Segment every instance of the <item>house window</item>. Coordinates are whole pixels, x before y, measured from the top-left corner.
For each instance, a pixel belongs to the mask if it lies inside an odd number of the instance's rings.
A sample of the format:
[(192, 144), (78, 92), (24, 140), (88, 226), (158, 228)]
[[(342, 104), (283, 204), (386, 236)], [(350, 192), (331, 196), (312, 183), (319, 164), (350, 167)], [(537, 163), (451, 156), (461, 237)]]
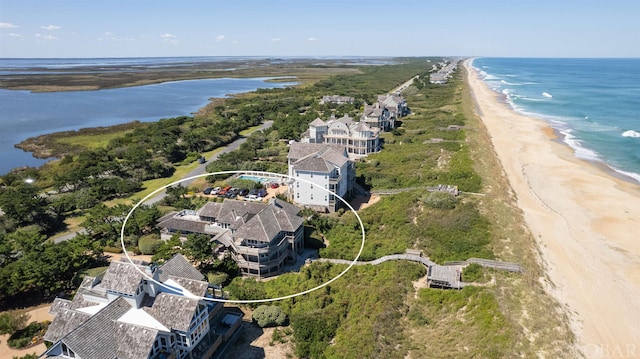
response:
[(71, 358), (75, 358), (75, 354), (71, 349), (66, 346), (66, 344), (62, 343), (62, 351), (63, 355), (64, 355)]
[(313, 192), (310, 196), (310, 199), (313, 200)]
[(313, 173), (311, 173), (310, 176), (310, 178), (313, 178)]
[(298, 180), (296, 183), (296, 187), (299, 188), (300, 183)]
[(296, 192), (296, 198), (300, 198), (300, 193), (298, 192)]

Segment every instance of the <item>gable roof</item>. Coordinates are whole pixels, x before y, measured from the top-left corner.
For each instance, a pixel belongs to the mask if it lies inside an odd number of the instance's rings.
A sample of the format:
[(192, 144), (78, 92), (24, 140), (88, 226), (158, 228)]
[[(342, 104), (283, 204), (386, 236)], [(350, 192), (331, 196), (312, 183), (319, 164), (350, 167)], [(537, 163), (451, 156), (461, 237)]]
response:
[(116, 349), (118, 339), (115, 334), (115, 321), (132, 307), (124, 298), (120, 297), (110, 303), (96, 314), (92, 316), (74, 330), (60, 340), (75, 352), (77, 357), (97, 359), (112, 359), (117, 357)]
[[(105, 289), (128, 294), (135, 295), (137, 289), (140, 283), (145, 277), (143, 273), (147, 269), (141, 265), (136, 265), (123, 261), (112, 261), (99, 286)], [(143, 272), (138, 271), (136, 267), (142, 271)]]
[(171, 276), (184, 278), (194, 280), (200, 281), (206, 278), (205, 276), (192, 266), (189, 262), (182, 254), (177, 254), (170, 259), (157, 269), (157, 272), (159, 276), (159, 280), (162, 282), (166, 281)]
[(187, 332), (192, 318), (195, 315), (199, 299), (183, 297), (163, 292), (157, 295), (151, 308), (142, 308), (146, 311), (166, 327), (180, 331)]
[[(44, 340), (52, 342), (56, 342), (77, 328), (91, 317), (90, 314), (67, 308), (61, 307), (55, 308), (55, 313), (52, 311), (50, 312), (55, 315), (55, 320), (52, 321), (43, 337)], [(67, 300), (65, 304), (71, 304)], [(64, 303), (61, 300), (58, 304)], [(54, 305), (52, 305), (52, 309), (53, 310)]]
[(116, 340), (116, 352), (117, 358), (138, 359), (144, 359), (148, 358), (152, 347), (159, 331), (151, 328), (134, 325), (129, 323), (115, 322), (114, 325), (114, 332)]
[(173, 276), (169, 276), (169, 280), (170, 279), (174, 281), (192, 294), (199, 297), (204, 297), (208, 289), (209, 283), (200, 280), (196, 280), (180, 277)]
[(320, 127), (327, 126), (327, 125), (324, 121), (319, 118), (317, 118), (310, 123), (309, 122), (309, 126), (318, 127)]
[(159, 227), (170, 229), (175, 231), (186, 232), (193, 232), (204, 233), (205, 228), (207, 223), (203, 221), (199, 221), (191, 219), (187, 219), (176, 216), (164, 220), (158, 223)]

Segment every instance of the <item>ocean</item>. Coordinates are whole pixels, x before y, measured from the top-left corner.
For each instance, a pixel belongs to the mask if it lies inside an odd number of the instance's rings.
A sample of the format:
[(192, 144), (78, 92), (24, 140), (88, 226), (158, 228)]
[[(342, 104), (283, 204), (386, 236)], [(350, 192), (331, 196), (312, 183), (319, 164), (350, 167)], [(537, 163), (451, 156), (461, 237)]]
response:
[[(266, 82), (267, 78), (223, 78), (167, 82), (159, 84), (104, 90), (38, 93), (0, 89), (0, 175), (8, 173), (11, 169), (25, 166), (38, 167), (48, 160), (34, 158), (30, 153), (17, 149), (14, 145), (28, 138), (44, 134), (90, 127), (107, 126), (135, 121), (145, 122), (185, 115), (190, 115), (206, 105), (212, 97), (218, 98), (233, 94), (253, 91), (259, 88), (271, 88), (291, 86), (297, 82)], [(52, 69), (70, 71), (79, 66), (166, 66), (175, 64), (202, 61), (211, 61), (211, 58), (137, 58), (135, 59), (0, 59), (0, 74), (9, 73), (13, 75), (23, 73), (46, 72)]]
[(472, 63), (489, 87), (505, 96), (506, 101), (517, 112), (545, 120), (562, 135), (561, 140), (573, 149), (578, 158), (603, 163), (622, 176), (640, 183), (640, 70), (640, 59), (586, 59), (476, 58)]

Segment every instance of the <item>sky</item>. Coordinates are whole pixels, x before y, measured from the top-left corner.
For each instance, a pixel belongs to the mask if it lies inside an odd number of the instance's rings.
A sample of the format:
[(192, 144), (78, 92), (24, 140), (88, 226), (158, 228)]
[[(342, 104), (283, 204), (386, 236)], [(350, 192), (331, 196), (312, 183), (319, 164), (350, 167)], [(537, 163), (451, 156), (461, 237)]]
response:
[(634, 0), (296, 0), (7, 0), (0, 0), (0, 58), (33, 57), (41, 58), (142, 57), (169, 56), (474, 56), (497, 57), (640, 57), (640, 47), (636, 38), (640, 32), (640, 0)]

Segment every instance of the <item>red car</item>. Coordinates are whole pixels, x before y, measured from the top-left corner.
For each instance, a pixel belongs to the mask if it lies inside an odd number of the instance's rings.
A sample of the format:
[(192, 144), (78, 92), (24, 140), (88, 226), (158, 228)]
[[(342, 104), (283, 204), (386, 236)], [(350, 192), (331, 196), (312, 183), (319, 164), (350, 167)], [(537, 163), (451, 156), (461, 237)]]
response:
[(271, 183), (270, 186), (270, 188), (274, 189), (279, 187), (279, 184), (277, 183)]

